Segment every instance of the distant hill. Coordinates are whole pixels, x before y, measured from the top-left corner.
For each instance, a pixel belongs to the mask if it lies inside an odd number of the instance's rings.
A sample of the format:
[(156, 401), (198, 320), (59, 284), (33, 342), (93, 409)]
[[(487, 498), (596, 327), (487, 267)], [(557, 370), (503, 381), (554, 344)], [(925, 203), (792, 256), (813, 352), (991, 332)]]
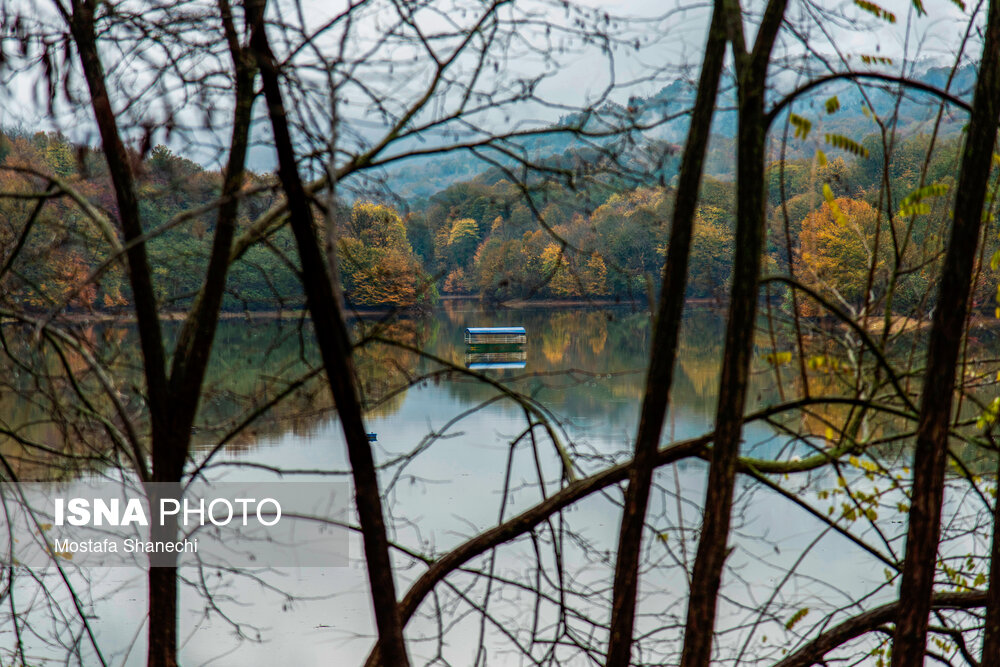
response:
[[(532, 160), (572, 160), (576, 156), (594, 155), (615, 145), (614, 153), (626, 161), (641, 159), (644, 151), (683, 144), (689, 124), (688, 110), (694, 104), (695, 88), (692, 82), (677, 79), (648, 97), (632, 96), (625, 105), (608, 103), (590, 112), (565, 116), (553, 125), (552, 131), (511, 142), (509, 147)], [(866, 79), (862, 88), (854, 82), (845, 80), (834, 81), (812, 90), (794, 104), (794, 112), (813, 121), (816, 134), (805, 142), (792, 142), (786, 149), (786, 157), (804, 157), (823, 145), (824, 133), (844, 134), (860, 141), (864, 136), (878, 132), (878, 127), (865, 108), (881, 119), (895, 118), (895, 128), (903, 137), (929, 130), (937, 114), (937, 98), (927, 93), (912, 90), (899, 97), (893, 85)], [(455, 183), (467, 181), (498, 167), (514, 165), (515, 160), (486, 148), (479, 156), (467, 150), (405, 160), (388, 170), (385, 176), (388, 187), (399, 196), (410, 201), (425, 199)], [(706, 174), (721, 178), (731, 177), (732, 143), (737, 127), (736, 101), (730, 77), (725, 77), (711, 131), (717, 137), (709, 151), (724, 151), (708, 155)], [(967, 65), (956, 71), (949, 91), (969, 101), (976, 74), (975, 66)], [(942, 89), (946, 87), (951, 68), (930, 65), (915, 75), (918, 81)], [(592, 132), (608, 132), (615, 128), (629, 128), (637, 125), (649, 128), (626, 136), (595, 138), (581, 137), (566, 129), (581, 127)], [(947, 136), (957, 133), (965, 123), (964, 113), (954, 109), (944, 115), (940, 134)], [(838, 97), (839, 109), (831, 115), (826, 112), (825, 101), (834, 96)], [(776, 121), (772, 134), (779, 133), (788, 116), (788, 110)], [(785, 85), (780, 94), (788, 93), (796, 85), (792, 82)], [(817, 60), (815, 76), (822, 76)], [(667, 183), (673, 175), (664, 173)]]

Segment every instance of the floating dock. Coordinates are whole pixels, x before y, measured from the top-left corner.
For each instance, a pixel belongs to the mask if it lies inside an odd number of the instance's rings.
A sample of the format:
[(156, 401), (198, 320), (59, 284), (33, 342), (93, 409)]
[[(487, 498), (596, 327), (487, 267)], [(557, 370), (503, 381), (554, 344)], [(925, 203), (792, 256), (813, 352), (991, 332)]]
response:
[[(465, 358), (467, 367), (471, 369), (500, 369), (525, 368), (527, 359), (526, 352), (522, 349), (518, 350), (481, 352), (477, 351), (467, 352)], [(495, 346), (501, 348), (504, 346)]]

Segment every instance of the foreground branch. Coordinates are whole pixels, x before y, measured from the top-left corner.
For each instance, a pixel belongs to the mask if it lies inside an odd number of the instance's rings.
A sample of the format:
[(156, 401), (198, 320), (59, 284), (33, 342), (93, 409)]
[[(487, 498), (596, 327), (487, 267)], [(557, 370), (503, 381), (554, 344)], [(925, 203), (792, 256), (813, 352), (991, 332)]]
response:
[[(886, 624), (896, 622), (903, 609), (903, 602), (895, 601), (857, 615), (824, 632), (804, 646), (777, 663), (774, 667), (808, 667), (821, 662), (828, 652)], [(954, 610), (978, 608), (986, 605), (986, 592), (952, 592), (935, 594), (930, 602), (930, 608), (938, 610)], [(914, 664), (924, 664), (922, 659)]]

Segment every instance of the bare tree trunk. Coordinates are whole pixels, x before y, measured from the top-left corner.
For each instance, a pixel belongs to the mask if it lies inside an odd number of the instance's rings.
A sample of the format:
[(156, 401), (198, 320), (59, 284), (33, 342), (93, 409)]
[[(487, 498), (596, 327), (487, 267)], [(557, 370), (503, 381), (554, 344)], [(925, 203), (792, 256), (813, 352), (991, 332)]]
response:
[[(986, 613), (982, 654), (981, 661), (982, 665), (993, 664), (1000, 661), (1000, 502), (995, 498), (993, 516), (993, 533), (991, 541), (990, 564), (986, 602)], [(1000, 480), (1000, 462), (998, 462), (997, 473)]]
[[(973, 261), (978, 243), (1000, 112), (1000, 0), (990, 0), (984, 46), (958, 182), (951, 235), (941, 272), (940, 287), (929, 340), (917, 432), (905, 559), (900, 584), (900, 613), (893, 638), (892, 667), (906, 667), (923, 664), (937, 555), (956, 367), (964, 332), (972, 280)], [(994, 620), (999, 610), (993, 609)]]
[[(105, 73), (99, 56), (95, 26), (95, 4), (81, 0), (74, 0), (72, 14), (66, 17), (76, 46), (87, 83), (107, 165), (115, 192), (119, 218), (126, 244), (143, 235), (131, 159), (122, 141), (106, 84)], [(130, 246), (126, 252), (128, 271), (143, 356), (143, 364), (147, 385), (147, 396), (154, 438), (157, 433), (165, 433), (169, 422), (166, 415), (168, 386), (166, 374), (164, 349), (155, 294), (145, 244), (138, 243)]]
[(375, 466), (363, 423), (361, 407), (356, 389), (351, 345), (318, 236), (314, 227), (310, 205), (299, 174), (279, 83), (276, 61), (271, 51), (263, 21), (266, 0), (257, 0), (252, 8), (253, 31), (251, 41), (259, 65), (279, 162), (278, 173), (288, 202), (289, 218), (302, 266), (303, 284), (316, 337), (345, 437), (354, 480), (356, 502), (363, 539), (382, 664), (386, 667), (405, 667), (409, 664), (399, 615)]
[[(209, 263), (203, 285), (182, 327), (174, 353), (169, 378), (165, 370), (166, 357), (149, 263), (144, 243), (136, 243), (127, 250), (128, 269), (141, 344), (151, 422), (152, 478), (153, 482), (180, 482), (189, 449), (191, 427), (195, 418), (222, 303), (239, 202), (238, 195), (243, 182), (253, 99), (254, 65), (239, 43), (227, 0), (219, 0), (223, 25), (233, 58), (236, 83), (233, 134)], [(98, 50), (93, 3), (74, 1), (72, 14), (66, 16), (80, 56), (117, 201), (120, 220), (126, 243), (143, 236), (132, 158), (125, 147), (118, 128)], [(176, 667), (177, 661), (177, 580), (175, 567), (151, 567), (148, 576), (148, 641), (147, 664), (151, 667)], [(175, 522), (153, 532), (153, 539), (176, 540)]]
[(244, 184), (245, 164), (248, 149), (256, 70), (250, 49), (241, 46), (228, 0), (218, 0), (224, 33), (233, 62), (235, 89), (232, 132), (228, 160), (223, 176), (223, 185), (209, 262), (203, 284), (179, 333), (172, 361), (169, 387), (175, 440), (184, 442), (179, 459), (172, 462), (170, 482), (179, 481), (186, 458), (191, 428), (196, 411), (223, 300), (230, 261), (229, 256), (236, 230), (240, 191)]
[[(150, 567), (148, 575), (148, 636), (147, 667), (177, 667), (177, 622), (178, 618), (177, 597), (177, 576), (176, 567)], [(161, 537), (154, 534), (153, 540)]]
[[(121, 139), (105, 81), (105, 76), (98, 52), (94, 21), (94, 6), (87, 2), (74, 2), (72, 15), (68, 19), (87, 82), (107, 164), (115, 191), (119, 217), (126, 242), (136, 239), (143, 234), (131, 159)], [(157, 453), (171, 450), (168, 389), (163, 344), (152, 277), (144, 243), (137, 243), (127, 250), (128, 271), (142, 350), (151, 422), (151, 436), (153, 455), (153, 479), (165, 479), (167, 465), (157, 461)], [(150, 568), (148, 579), (149, 610), (147, 659), (149, 667), (175, 667), (177, 641), (176, 574), (174, 568)]]
[(671, 388), (684, 301), (690, 247), (703, 165), (725, 52), (726, 36), (721, 0), (717, 0), (708, 34), (708, 41), (678, 180), (673, 218), (654, 331), (651, 357), (635, 448), (634, 463), (629, 476), (618, 546), (613, 593), (610, 637), (606, 664), (610, 667), (626, 667), (630, 660), (642, 537), (653, 473)]
[(752, 53), (745, 51), (739, 7), (727, 7), (726, 18), (737, 69), (739, 100), (737, 159), (737, 230), (731, 293), (717, 407), (715, 434), (708, 479), (702, 528), (692, 577), (681, 663), (682, 667), (708, 667), (711, 657), (717, 599), (724, 563), (729, 552), (728, 543), (732, 504), (753, 345), (753, 333), (757, 318), (758, 284), (765, 234), (765, 149), (767, 126), (764, 110), (764, 97), (769, 57), (784, 14), (786, 0), (771, 0), (763, 16)]

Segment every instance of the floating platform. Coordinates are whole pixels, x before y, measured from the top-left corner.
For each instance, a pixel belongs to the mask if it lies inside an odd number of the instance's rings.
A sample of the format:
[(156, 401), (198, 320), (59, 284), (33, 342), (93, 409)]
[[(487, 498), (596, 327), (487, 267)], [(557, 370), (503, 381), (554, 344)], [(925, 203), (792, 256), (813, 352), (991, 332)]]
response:
[(465, 329), (465, 343), (468, 345), (485, 345), (524, 344), (527, 342), (526, 331), (523, 327), (471, 327)]
[(522, 349), (515, 351), (491, 352), (475, 352), (467, 353), (465, 358), (468, 369), (500, 369), (523, 368), (526, 366), (526, 352)]

